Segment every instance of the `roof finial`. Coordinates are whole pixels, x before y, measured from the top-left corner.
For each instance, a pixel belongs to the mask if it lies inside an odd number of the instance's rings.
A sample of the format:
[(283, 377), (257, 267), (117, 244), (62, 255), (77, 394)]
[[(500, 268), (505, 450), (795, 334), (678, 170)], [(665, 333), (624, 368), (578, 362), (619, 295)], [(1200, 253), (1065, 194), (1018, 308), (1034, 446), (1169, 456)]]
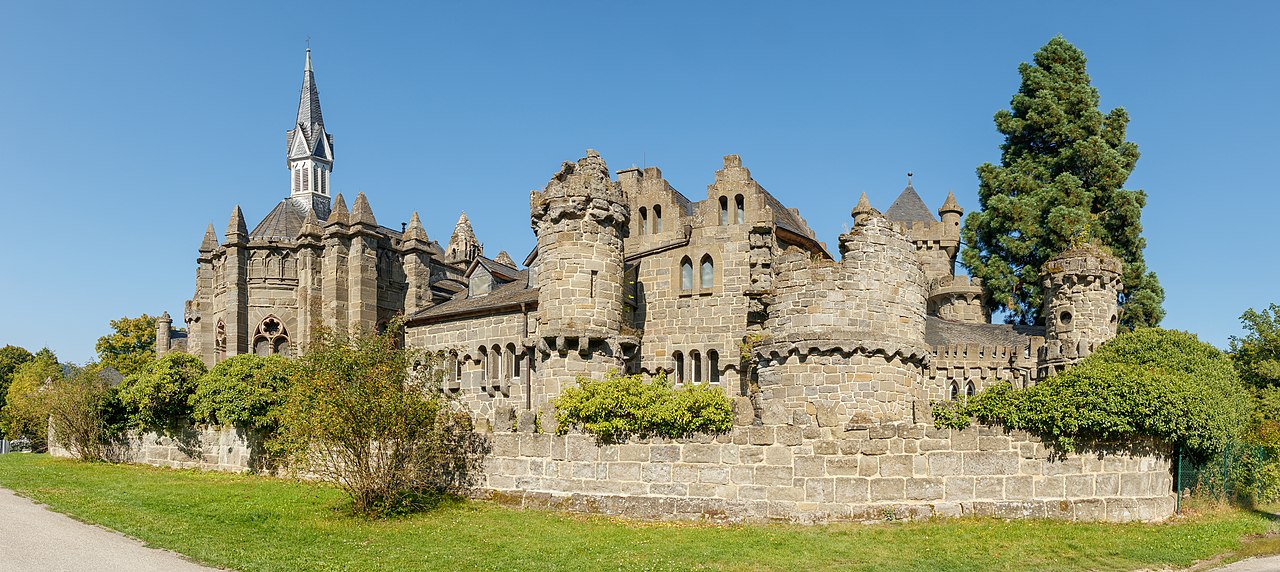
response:
[(307, 42), (305, 67), (304, 71), (308, 72), (312, 72), (311, 51), (309, 45), (310, 41), (310, 37), (308, 36)]
[(913, 172), (908, 171), (907, 175), (908, 179), (908, 187), (914, 186), (912, 184), (912, 180)]

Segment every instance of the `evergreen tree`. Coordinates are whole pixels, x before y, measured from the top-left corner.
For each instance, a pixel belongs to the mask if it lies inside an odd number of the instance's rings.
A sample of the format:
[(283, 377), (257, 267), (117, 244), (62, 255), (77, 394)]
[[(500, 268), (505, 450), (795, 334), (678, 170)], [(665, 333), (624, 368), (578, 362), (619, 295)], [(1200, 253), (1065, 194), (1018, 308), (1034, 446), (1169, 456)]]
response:
[(1034, 63), (1020, 64), (1021, 87), (1011, 100), (1011, 109), (996, 113), (995, 126), (1005, 137), (1001, 165), (984, 164), (978, 167), (980, 211), (967, 215), (962, 235), (966, 246), (961, 259), (972, 275), (983, 279), (995, 302), (1010, 310), (1010, 321), (1028, 324), (1043, 323), (1040, 267), (1053, 256), (1083, 242), (1101, 243), (1124, 261), (1124, 291), (1120, 297), (1122, 324), (1127, 328), (1157, 325), (1163, 317), (1163, 291), (1155, 274), (1145, 268), (1140, 216), (1147, 197), (1143, 191), (1122, 189), (1139, 157), (1137, 145), (1124, 139), (1129, 114), (1121, 107), (1104, 114), (1098, 109), (1099, 97), (1087, 74), (1085, 54), (1061, 37), (1055, 37), (1034, 54)]

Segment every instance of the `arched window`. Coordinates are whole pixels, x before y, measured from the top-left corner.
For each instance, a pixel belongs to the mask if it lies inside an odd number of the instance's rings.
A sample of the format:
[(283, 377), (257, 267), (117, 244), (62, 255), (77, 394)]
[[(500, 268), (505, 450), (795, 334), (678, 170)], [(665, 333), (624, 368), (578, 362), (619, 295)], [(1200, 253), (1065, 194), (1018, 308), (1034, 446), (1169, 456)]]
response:
[(679, 384), (684, 382), (685, 373), (684, 368), (684, 356), (680, 351), (676, 351), (673, 355), (675, 366), (675, 383)]
[(510, 366), (509, 370), (512, 379), (519, 379), (521, 374), (521, 361), (520, 356), (518, 356), (514, 344), (507, 344), (507, 355), (509, 356)]
[(719, 224), (722, 226), (728, 225), (729, 219), (728, 198), (722, 195), (719, 199), (719, 205), (720, 209), (719, 214)]
[(257, 356), (277, 355), (289, 356), (289, 340), (287, 331), (281, 321), (273, 315), (268, 315), (256, 328), (253, 338), (253, 351)]
[(504, 355), (500, 346), (492, 345), (491, 368), (489, 378), (495, 382), (494, 385), (497, 385), (500, 381), (502, 377), (502, 372), (504, 371), (503, 364)]
[(745, 201), (743, 195), (740, 194), (735, 197), (735, 217), (737, 225), (745, 222)]
[(708, 350), (707, 354), (709, 374), (709, 379), (710, 383), (717, 384), (720, 382), (720, 372), (718, 351), (714, 350)]
[(702, 257), (700, 264), (700, 288), (706, 289), (714, 287), (714, 265), (712, 259), (708, 253)]
[[(463, 358), (459, 358), (458, 356), (454, 355), (453, 361), (454, 369), (454, 380), (460, 382), (462, 377), (463, 367)], [(469, 356), (466, 357), (469, 359)]]
[(304, 191), (309, 191), (310, 182), (309, 179), (309, 169), (300, 169), (302, 172), (302, 187)]
[(296, 167), (293, 171), (293, 187), (295, 192), (299, 192), (301, 189), (301, 169)]
[(966, 397), (970, 397), (974, 396), (976, 392), (975, 390), (975, 386), (972, 381), (966, 385), (965, 392)]
[(662, 210), (660, 205), (655, 205), (653, 208), (653, 218), (654, 216), (653, 231), (655, 234), (663, 232)]
[(949, 400), (955, 400), (958, 396), (959, 392), (959, 388), (956, 382), (951, 382), (949, 390)]
[(639, 235), (644, 235), (649, 234), (650, 230), (649, 225), (648, 210), (644, 207), (639, 207), (640, 221)]
[(481, 381), (488, 381), (488, 374), (490, 359), (487, 348), (481, 346), (479, 350), (481, 370), (480, 371), (480, 375)]
[(691, 291), (693, 287), (693, 268), (691, 260), (687, 256), (682, 259), (680, 269), (680, 287), (682, 291)]
[(694, 383), (701, 383), (703, 380), (703, 370), (700, 352), (696, 351), (691, 351), (689, 357), (692, 369), (692, 379)]

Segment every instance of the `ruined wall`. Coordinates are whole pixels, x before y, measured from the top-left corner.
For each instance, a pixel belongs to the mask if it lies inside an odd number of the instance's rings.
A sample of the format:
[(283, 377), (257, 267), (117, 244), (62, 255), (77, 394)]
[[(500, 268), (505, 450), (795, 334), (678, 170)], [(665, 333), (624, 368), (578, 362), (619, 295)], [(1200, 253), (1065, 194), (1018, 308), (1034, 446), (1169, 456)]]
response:
[[(198, 426), (182, 431), (179, 435), (169, 436), (152, 432), (140, 433), (133, 431), (129, 432), (122, 446), (117, 449), (114, 461), (181, 469), (196, 469), (238, 473), (258, 469), (263, 451), (261, 439), (247, 431), (233, 427), (209, 426)], [(54, 457), (74, 458), (73, 454), (57, 442), (56, 436), (50, 428), (49, 439), (49, 454)]]
[(525, 346), (525, 337), (532, 327), (530, 313), (517, 310), (463, 321), (446, 322), (406, 329), (406, 346), (430, 352), (443, 352), (445, 357), (443, 389), (479, 418), (492, 418), (495, 407), (508, 406), (522, 408), (526, 407), (527, 383), (532, 382), (529, 357), (532, 353)]
[(996, 427), (974, 427), (963, 431), (939, 430), (922, 424), (889, 424), (853, 430), (822, 424), (823, 418), (805, 415), (785, 425), (739, 426), (726, 435), (672, 441), (662, 439), (598, 446), (593, 437), (577, 434), (558, 436), (528, 432), (494, 432), (483, 485), (486, 497), (520, 506), (612, 514), (651, 519), (706, 519), (734, 521), (783, 520), (805, 522), (970, 516), (1121, 521), (1152, 521), (1171, 516), (1175, 505), (1167, 450), (1139, 446), (1055, 457), (1040, 441), (1022, 432), (1008, 432)]

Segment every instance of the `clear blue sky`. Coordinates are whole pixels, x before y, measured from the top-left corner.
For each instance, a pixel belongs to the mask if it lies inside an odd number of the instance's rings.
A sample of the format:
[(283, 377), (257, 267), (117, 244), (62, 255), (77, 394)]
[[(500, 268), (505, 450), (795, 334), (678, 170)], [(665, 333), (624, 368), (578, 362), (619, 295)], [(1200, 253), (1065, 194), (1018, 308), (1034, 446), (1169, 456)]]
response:
[(194, 290), (195, 254), (207, 222), (221, 233), (236, 203), (254, 225), (289, 191), (283, 138), (295, 115), (306, 40), (309, 35), (327, 128), (336, 138), (335, 191), (368, 194), (379, 223), (394, 227), (418, 210), (431, 237), (446, 242), (460, 210), (466, 210), (490, 256), (507, 249), (518, 261), (532, 246), (526, 197), (567, 161), (595, 147), (613, 168), (655, 164), (687, 197), (702, 198), (724, 154), (739, 153), (757, 180), (789, 206), (798, 208), (822, 239), (833, 245), (861, 191), (883, 210), (900, 193), (909, 170), (922, 197), (935, 209), (952, 190), (967, 211), (977, 208), (975, 166), (1000, 159), (992, 118), (1018, 88), (1017, 65), (1059, 33), (1085, 51), (1105, 108), (1124, 106), (1133, 118), (1128, 132), (1143, 154), (1128, 186), (1146, 190), (1147, 261), (1167, 289), (1167, 327), (1186, 329), (1219, 346), (1238, 333), (1241, 311), (1280, 301), (1277, 247), (1280, 51), (1274, 39), (1277, 3), (1033, 2), (844, 3), (658, 2), (633, 3), (455, 2), (368, 6), (363, 3), (10, 2), (0, 8), (0, 343), (53, 348), (64, 360), (86, 361), (111, 318), (169, 311), (180, 323), (183, 303)]

